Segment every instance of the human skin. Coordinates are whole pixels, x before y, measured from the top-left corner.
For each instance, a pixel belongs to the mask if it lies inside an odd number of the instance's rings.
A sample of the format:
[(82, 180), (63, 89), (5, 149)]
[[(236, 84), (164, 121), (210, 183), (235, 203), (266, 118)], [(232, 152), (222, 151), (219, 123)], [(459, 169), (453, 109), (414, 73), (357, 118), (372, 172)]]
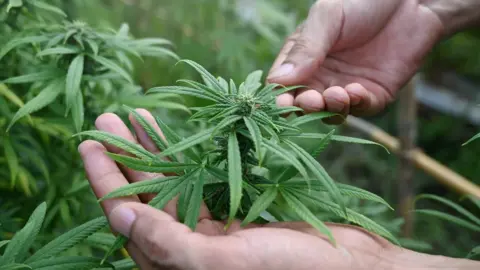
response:
[[(273, 64), (267, 81), (284, 85), (305, 85), (305, 88), (279, 96), (276, 103), (281, 106), (299, 106), (307, 113), (321, 111), (328, 111), (345, 115), (366, 116), (377, 114), (395, 99), (397, 93), (417, 71), (425, 57), (436, 43), (470, 26), (478, 25), (480, 20), (480, 1), (475, 0), (319, 0), (312, 7), (307, 18), (287, 40)], [(340, 117), (329, 121), (335, 124), (341, 123)]]
[[(102, 201), (101, 206), (110, 223), (113, 231), (129, 237), (129, 241), (126, 246), (129, 253), (142, 270), (159, 269), (194, 270), (225, 270), (273, 270), (374, 269), (480, 269), (480, 262), (421, 254), (395, 246), (383, 238), (354, 226), (335, 224), (328, 224), (337, 242), (336, 248), (325, 237), (305, 222), (277, 222), (264, 225), (253, 224), (244, 228), (240, 228), (238, 219), (226, 232), (223, 228), (226, 222), (213, 220), (208, 208), (203, 203), (195, 232), (176, 220), (176, 198), (169, 202), (164, 209), (158, 210), (146, 205), (154, 194), (141, 194)], [(106, 151), (123, 154), (117, 147), (88, 140), (81, 143), (79, 149), (90, 184), (95, 194), (99, 198), (122, 186), (162, 175), (134, 171), (118, 165), (106, 155)], [(106, 113), (97, 118), (96, 125), (97, 129), (122, 137), (141, 146), (154, 153), (160, 152), (139, 124), (130, 115), (130, 122), (134, 128), (135, 136), (116, 114)], [(152, 115), (147, 110), (137, 109), (140, 114), (163, 136)]]

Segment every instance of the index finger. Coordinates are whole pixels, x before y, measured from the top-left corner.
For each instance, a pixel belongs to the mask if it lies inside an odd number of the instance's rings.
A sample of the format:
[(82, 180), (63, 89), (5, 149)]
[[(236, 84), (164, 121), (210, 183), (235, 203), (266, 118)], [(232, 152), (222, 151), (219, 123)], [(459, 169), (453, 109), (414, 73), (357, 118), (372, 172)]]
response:
[[(121, 187), (129, 184), (129, 183), (114, 161), (109, 157), (106, 154), (107, 149), (100, 143), (92, 140), (86, 140), (80, 144), (79, 149), (80, 154), (83, 161), (88, 180), (96, 197), (100, 199), (109, 193)], [(113, 209), (124, 202), (140, 202), (139, 198), (135, 195), (134, 195), (106, 200), (101, 202), (101, 206), (106, 216), (108, 216)]]

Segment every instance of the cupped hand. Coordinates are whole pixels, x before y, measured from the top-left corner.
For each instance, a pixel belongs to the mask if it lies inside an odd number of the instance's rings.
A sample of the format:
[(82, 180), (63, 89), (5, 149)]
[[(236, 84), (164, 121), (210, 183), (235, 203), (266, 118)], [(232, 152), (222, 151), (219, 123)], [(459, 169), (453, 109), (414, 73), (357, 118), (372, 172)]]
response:
[(276, 103), (281, 106), (299, 106), (307, 113), (319, 111), (328, 111), (345, 115), (366, 116), (378, 113), (394, 100), (396, 93), (414, 74), (421, 65), (424, 58), (431, 49), (443, 36), (444, 27), (436, 14), (416, 0), (318, 0), (312, 7), (307, 18), (287, 40), (274, 63), (267, 78), (268, 82), (286, 85), (303, 85), (307, 87), (292, 93), (280, 95)]
[[(338, 246), (334, 248), (326, 238), (306, 223), (300, 222), (282, 222), (259, 225), (253, 224), (241, 229), (239, 221), (234, 222), (227, 232), (223, 230), (225, 222), (213, 220), (205, 204), (201, 208), (196, 231), (192, 232), (188, 227), (178, 222), (176, 218), (176, 198), (169, 202), (163, 210), (157, 210), (145, 204), (153, 198), (154, 194), (141, 194), (141, 196), (134, 196), (111, 199), (102, 202), (101, 205), (114, 231), (130, 238), (126, 247), (132, 257), (141, 269), (178, 269), (182, 270), (211, 269), (247, 270), (348, 269), (391, 269), (397, 262), (396, 258), (402, 258), (403, 263), (419, 266), (427, 257), (415, 257), (414, 253), (399, 248), (380, 237), (353, 226), (329, 224)], [(159, 175), (134, 171), (118, 165), (106, 155), (106, 151), (123, 154), (120, 150), (107, 144), (104, 145), (95, 141), (88, 140), (81, 143), (79, 148), (90, 184), (95, 194), (99, 198), (120, 187), (132, 183), (161, 176)], [(115, 114), (107, 113), (100, 116), (96, 122), (97, 129), (117, 135), (140, 145), (147, 150), (157, 153), (158, 149), (134, 118), (130, 115), (130, 121), (134, 127), (135, 135), (131, 133), (123, 121)], [(145, 109), (136, 110), (153, 125), (159, 134), (163, 136), (152, 115)]]

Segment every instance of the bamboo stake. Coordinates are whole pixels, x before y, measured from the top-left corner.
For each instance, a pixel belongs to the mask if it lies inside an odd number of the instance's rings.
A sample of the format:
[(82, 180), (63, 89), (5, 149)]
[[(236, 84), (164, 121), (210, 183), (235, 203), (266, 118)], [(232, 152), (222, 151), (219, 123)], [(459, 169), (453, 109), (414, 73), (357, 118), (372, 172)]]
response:
[[(480, 187), (427, 155), (420, 150), (422, 149), (415, 148), (406, 155), (406, 158), (410, 159), (414, 163), (416, 167), (423, 170), (443, 185), (462, 195), (470, 195), (479, 199), (480, 199)], [(345, 125), (361, 132), (369, 136), (372, 140), (382, 144), (394, 154), (398, 154), (400, 148), (400, 144), (398, 139), (392, 136), (376, 126), (366, 121), (350, 115), (346, 119)]]

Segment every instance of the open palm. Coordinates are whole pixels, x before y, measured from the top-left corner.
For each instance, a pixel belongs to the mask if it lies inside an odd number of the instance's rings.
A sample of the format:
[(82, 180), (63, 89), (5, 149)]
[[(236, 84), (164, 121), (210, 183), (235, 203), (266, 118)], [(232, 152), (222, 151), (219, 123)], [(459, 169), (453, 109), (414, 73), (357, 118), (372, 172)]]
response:
[[(241, 229), (239, 221), (233, 222), (228, 231), (224, 231), (225, 222), (214, 221), (205, 205), (202, 206), (196, 231), (192, 232), (189, 228), (176, 220), (176, 198), (168, 203), (162, 211), (149, 207), (146, 203), (153, 198), (154, 194), (142, 194), (138, 196), (125, 197), (102, 201), (102, 207), (114, 229), (129, 236), (130, 240), (127, 246), (129, 252), (142, 269), (278, 269), (315, 269), (321, 263), (326, 269), (347, 267), (372, 264), (374, 258), (392, 251), (395, 247), (383, 238), (373, 235), (357, 227), (330, 224), (332, 232), (340, 247), (335, 248), (321, 235), (308, 224), (301, 222), (286, 223), (282, 222), (263, 225), (253, 224)], [(99, 198), (120, 187), (131, 183), (153, 178), (160, 175), (134, 171), (118, 165), (106, 155), (105, 150), (119, 154), (126, 154), (111, 145), (103, 145), (95, 141), (85, 141), (80, 145), (80, 150), (88, 178), (95, 194)], [(131, 116), (130, 120), (135, 130), (135, 137), (116, 114), (107, 113), (100, 116), (96, 122), (97, 129), (114, 134), (141, 145), (152, 153), (159, 151), (138, 123)], [(126, 206), (133, 209), (137, 218), (131, 229), (124, 229), (125, 216), (120, 216), (118, 209)], [(144, 118), (148, 120), (161, 135), (161, 131), (152, 115), (144, 110), (137, 110)]]
[(307, 19), (287, 41), (273, 65), (268, 78), (269, 82), (287, 85), (303, 85), (308, 86), (294, 93), (282, 94), (277, 101), (280, 106), (298, 106), (304, 109), (307, 113), (324, 110), (339, 113), (360, 116), (371, 115), (379, 112), (394, 99), (396, 92), (407, 82), (420, 66), (423, 59), (436, 42), (442, 37), (443, 25), (435, 13), (415, 0), (396, 0), (392, 1), (376, 0), (371, 1), (339, 0), (331, 1), (319, 0), (312, 8)]

